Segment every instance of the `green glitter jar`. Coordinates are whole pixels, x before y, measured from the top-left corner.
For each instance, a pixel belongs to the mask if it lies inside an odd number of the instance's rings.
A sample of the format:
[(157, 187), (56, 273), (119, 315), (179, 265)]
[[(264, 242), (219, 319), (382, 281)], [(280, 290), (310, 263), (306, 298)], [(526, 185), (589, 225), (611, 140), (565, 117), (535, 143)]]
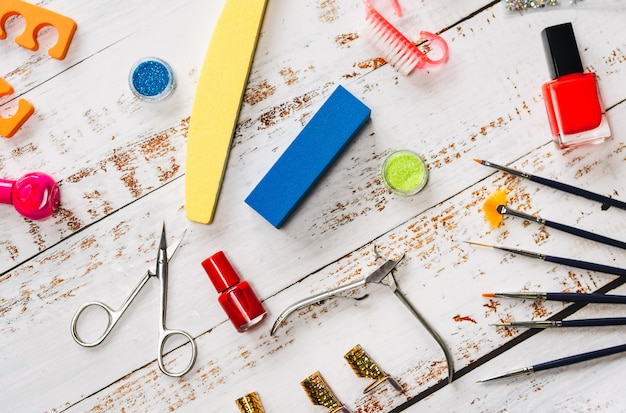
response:
[(421, 191), (428, 181), (428, 168), (421, 156), (414, 152), (409, 150), (399, 150), (389, 154), (383, 163), (381, 172), (384, 184), (395, 194), (406, 196), (413, 195)]

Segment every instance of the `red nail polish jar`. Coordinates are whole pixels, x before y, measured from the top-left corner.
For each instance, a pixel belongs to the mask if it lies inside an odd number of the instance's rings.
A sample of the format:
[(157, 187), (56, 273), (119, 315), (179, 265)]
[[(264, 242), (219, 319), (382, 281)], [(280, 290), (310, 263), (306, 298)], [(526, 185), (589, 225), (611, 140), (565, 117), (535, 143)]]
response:
[(554, 140), (559, 148), (567, 148), (592, 143), (599, 143), (611, 137), (611, 133), (605, 111), (602, 104), (595, 74), (584, 71), (571, 22), (549, 27), (542, 31), (542, 38), (547, 58), (552, 80), (544, 84), (542, 88), (545, 103)]
[(219, 294), (218, 301), (233, 324), (238, 332), (244, 332), (264, 319), (267, 314), (266, 310), (261, 302), (247, 281), (242, 281), (237, 273), (223, 252), (219, 251), (203, 261), (202, 265), (214, 286)]

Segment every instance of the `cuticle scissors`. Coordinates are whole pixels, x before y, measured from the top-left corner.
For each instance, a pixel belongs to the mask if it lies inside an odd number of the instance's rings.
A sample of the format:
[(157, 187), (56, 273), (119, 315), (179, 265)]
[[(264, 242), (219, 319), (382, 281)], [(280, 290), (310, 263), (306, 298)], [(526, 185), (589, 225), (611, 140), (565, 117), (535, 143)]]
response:
[[(165, 323), (167, 302), (168, 270), (168, 264), (182, 240), (182, 235), (168, 257), (167, 250), (167, 245), (165, 233), (165, 225), (163, 225), (159, 246), (155, 271), (147, 270), (144, 276), (119, 308), (115, 310), (108, 305), (100, 301), (91, 301), (84, 304), (76, 311), (71, 322), (71, 335), (79, 345), (86, 347), (94, 347), (102, 343), (112, 330), (134, 299), (152, 276), (160, 280), (160, 299), (159, 337), (158, 341), (159, 345), (157, 360), (160, 370), (165, 374), (171, 377), (180, 377), (190, 371), (197, 359), (197, 345), (191, 335), (181, 330), (172, 330), (167, 328)], [(91, 342), (87, 342), (81, 339), (78, 333), (78, 321), (82, 313), (89, 307), (100, 307), (105, 311), (108, 317), (108, 323), (105, 330), (100, 337)], [(167, 340), (174, 336), (183, 336), (190, 346), (191, 350), (191, 357), (189, 363), (183, 370), (175, 372), (166, 369), (163, 359), (164, 346)]]

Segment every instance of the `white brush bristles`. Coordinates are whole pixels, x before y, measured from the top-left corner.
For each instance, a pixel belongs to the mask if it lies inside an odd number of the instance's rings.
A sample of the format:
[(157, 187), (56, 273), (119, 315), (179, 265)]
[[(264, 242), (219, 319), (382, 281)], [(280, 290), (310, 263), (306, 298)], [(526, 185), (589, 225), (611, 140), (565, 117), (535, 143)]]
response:
[(393, 66), (395, 70), (405, 76), (409, 75), (418, 64), (422, 58), (422, 54), (413, 43), (412, 43), (393, 26), (378, 13), (371, 8), (366, 17), (366, 21), (368, 24), (367, 36), (371, 41), (376, 49), (382, 54), (384, 59)]

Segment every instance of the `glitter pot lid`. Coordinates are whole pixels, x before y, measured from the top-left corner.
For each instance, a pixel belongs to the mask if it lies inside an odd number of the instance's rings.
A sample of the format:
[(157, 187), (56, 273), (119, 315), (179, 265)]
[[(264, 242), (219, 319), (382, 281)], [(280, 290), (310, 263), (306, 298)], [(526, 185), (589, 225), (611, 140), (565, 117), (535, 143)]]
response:
[(132, 66), (129, 76), (129, 83), (132, 93), (143, 101), (155, 102), (163, 100), (171, 95), (175, 87), (175, 80), (173, 71), (170, 65), (161, 59), (153, 57), (148, 57), (140, 60)]
[(383, 163), (381, 173), (384, 184), (394, 193), (405, 196), (413, 195), (421, 191), (427, 183), (429, 174), (427, 166), (419, 154), (409, 150), (399, 150), (389, 154)]

